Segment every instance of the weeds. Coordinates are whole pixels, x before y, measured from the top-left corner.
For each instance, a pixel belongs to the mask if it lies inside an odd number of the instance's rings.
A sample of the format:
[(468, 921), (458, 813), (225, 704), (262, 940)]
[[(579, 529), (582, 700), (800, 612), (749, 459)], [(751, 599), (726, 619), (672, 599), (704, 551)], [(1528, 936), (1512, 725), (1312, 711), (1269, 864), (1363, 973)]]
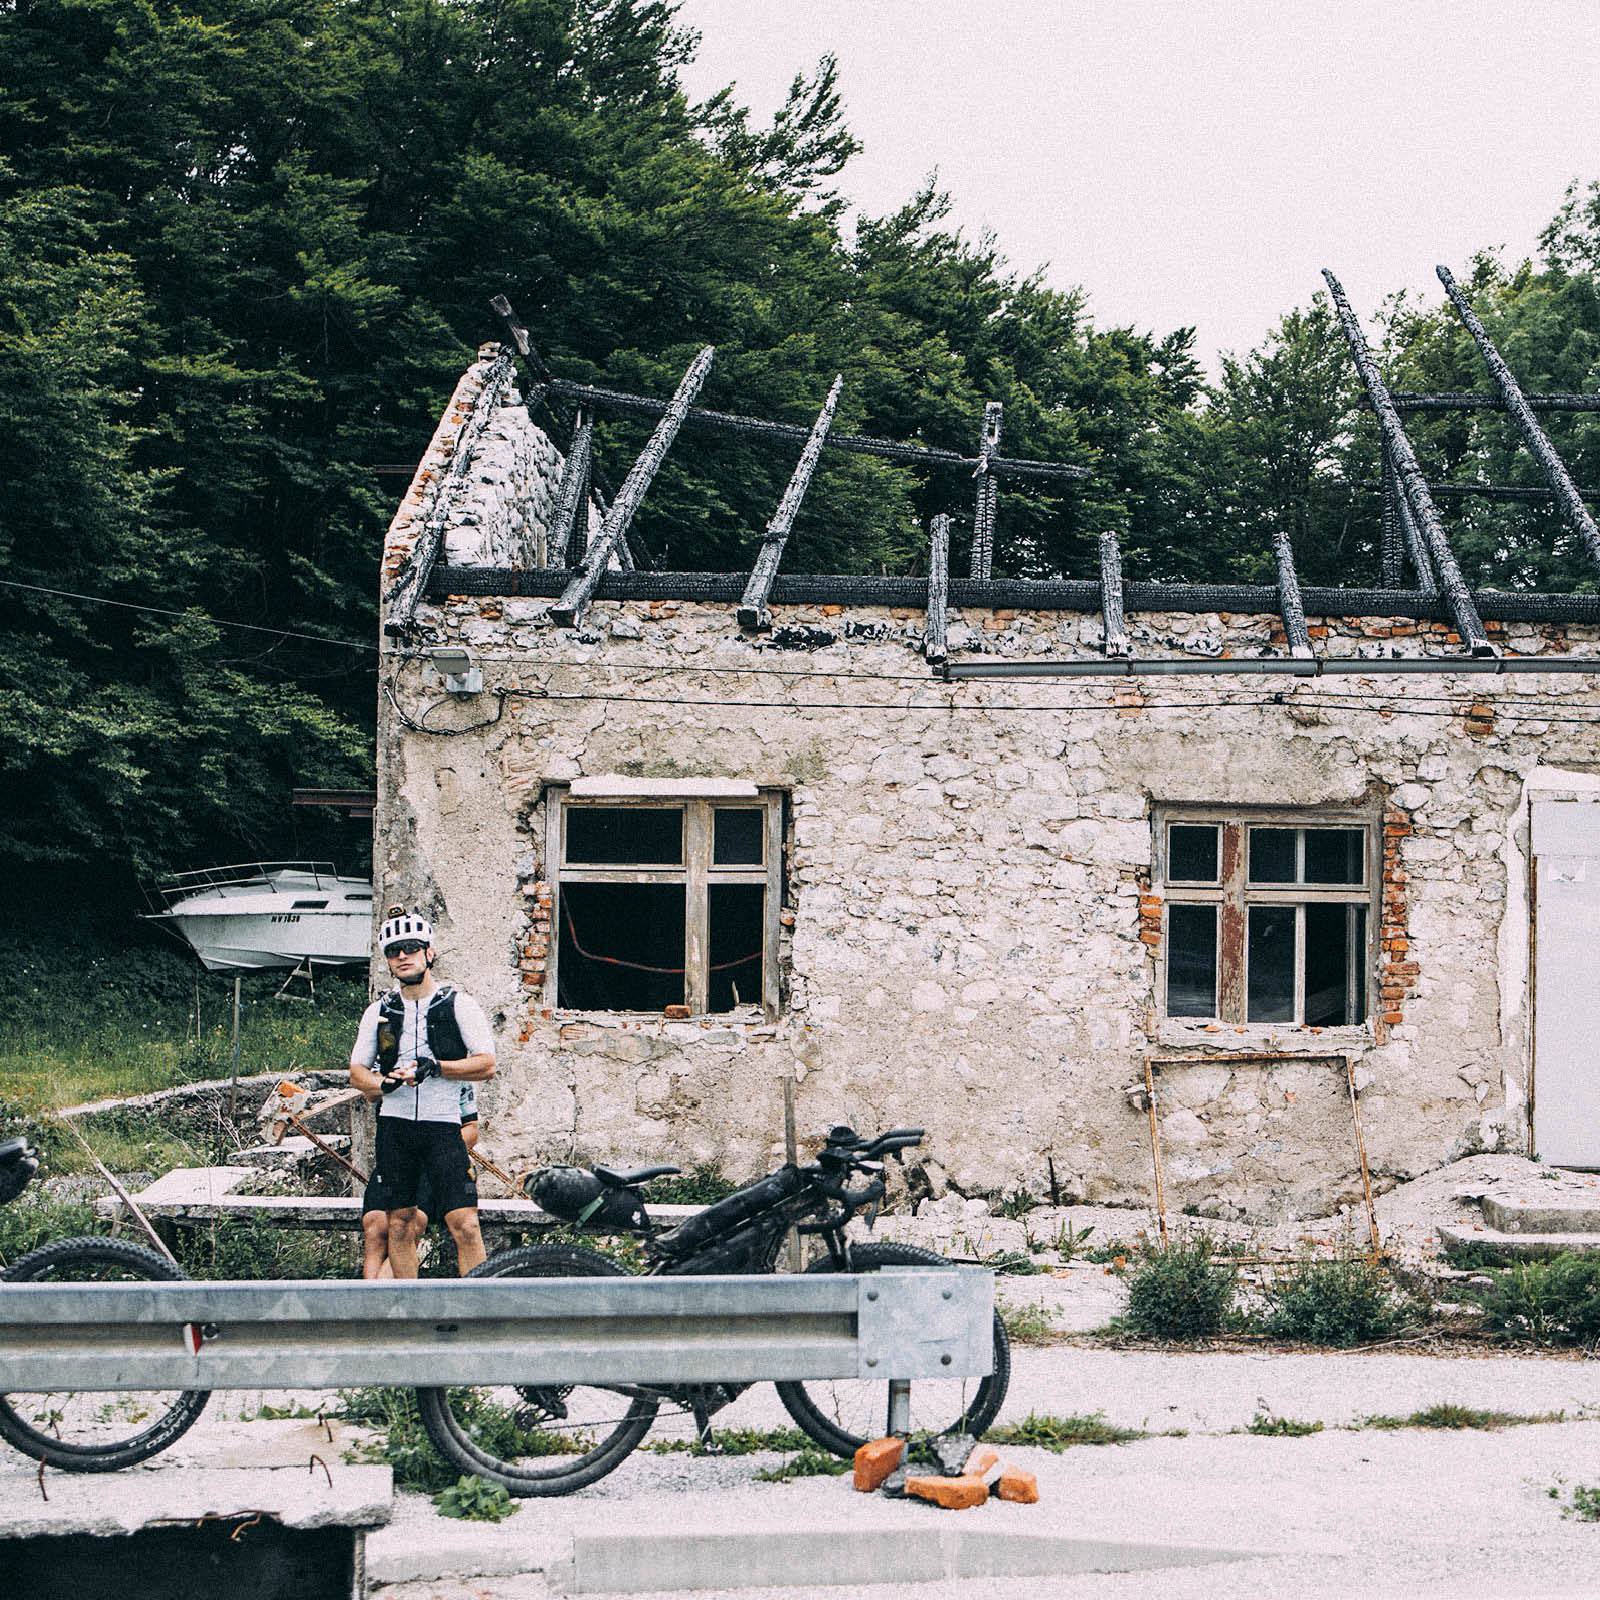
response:
[(1075, 1231), (1068, 1222), (1062, 1222), (1053, 1237), (1042, 1245), (1030, 1233), (1029, 1242), (1031, 1246), (1056, 1252), (1064, 1264), (1071, 1261), (1083, 1250), (1087, 1240), (1094, 1231), (1093, 1224)]
[(777, 1466), (759, 1470), (755, 1475), (755, 1480), (761, 1482), (782, 1483), (801, 1477), (825, 1475), (838, 1476), (852, 1470), (852, 1463), (829, 1452), (808, 1444)]
[(1550, 1259), (1520, 1262), (1494, 1274), (1490, 1286), (1470, 1291), (1481, 1305), (1488, 1330), (1502, 1337), (1554, 1345), (1589, 1345), (1600, 1339), (1600, 1259), (1565, 1252)]
[(1221, 1330), (1232, 1307), (1236, 1288), (1234, 1269), (1212, 1263), (1210, 1241), (1203, 1235), (1197, 1235), (1162, 1250), (1147, 1249), (1128, 1275), (1128, 1298), (1125, 1313), (1113, 1322), (1114, 1329), (1143, 1338), (1180, 1341), (1211, 1337)]
[(984, 1441), (991, 1444), (1017, 1447), (1028, 1446), (1046, 1449), (1058, 1453), (1075, 1446), (1121, 1444), (1149, 1437), (1147, 1433), (1110, 1424), (1101, 1412), (1085, 1415), (1054, 1416), (1031, 1413), (1022, 1422), (991, 1427), (984, 1435)]
[(1026, 1276), (1039, 1274), (1047, 1270), (1032, 1260), (1027, 1250), (999, 1251), (981, 1259), (981, 1264), (997, 1275)]
[(644, 1186), (644, 1193), (648, 1204), (709, 1205), (734, 1192), (740, 1186), (725, 1177), (716, 1164), (696, 1165), (689, 1173), (654, 1179)]
[[(1562, 1507), (1562, 1518), (1586, 1522), (1600, 1522), (1600, 1487), (1581, 1485), (1572, 1486), (1570, 1498)], [(1547, 1491), (1550, 1498), (1560, 1500), (1564, 1480), (1559, 1479)]]
[(41, 1245), (56, 1239), (104, 1232), (106, 1227), (97, 1220), (91, 1203), (53, 1201), (38, 1195), (25, 1194), (22, 1198), (0, 1209), (0, 1270), (6, 1269), (20, 1257)]
[(809, 1437), (797, 1428), (784, 1427), (772, 1429), (736, 1428), (713, 1432), (708, 1446), (697, 1438), (660, 1439), (649, 1441), (639, 1448), (657, 1453), (714, 1454), (736, 1456), (772, 1451), (798, 1451), (809, 1447)]
[(1052, 1313), (1044, 1306), (1031, 1302), (1015, 1306), (1003, 1305), (999, 1308), (1002, 1322), (1012, 1342), (1023, 1345), (1040, 1345), (1052, 1342), (1058, 1333)]
[(1045, 1203), (1043, 1199), (1025, 1188), (1020, 1188), (1002, 1195), (995, 1207), (995, 1215), (1012, 1220), (1019, 1220)]
[(1243, 1431), (1252, 1435), (1271, 1437), (1303, 1437), (1322, 1432), (1325, 1426), (1321, 1420), (1307, 1421), (1274, 1415), (1266, 1412), (1258, 1411)]
[(1495, 1431), (1507, 1427), (1558, 1422), (1564, 1420), (1565, 1413), (1521, 1414), (1470, 1408), (1450, 1403), (1441, 1403), (1412, 1413), (1407, 1416), (1371, 1415), (1359, 1419), (1358, 1427), (1387, 1431), (1409, 1428)]
[(520, 1511), (520, 1505), (514, 1501), (506, 1489), (476, 1475), (462, 1475), (457, 1482), (431, 1497), (441, 1516), (466, 1520), (497, 1523)]
[(1380, 1270), (1361, 1256), (1331, 1259), (1304, 1259), (1265, 1290), (1268, 1310), (1260, 1326), (1271, 1337), (1344, 1348), (1390, 1337), (1409, 1321), (1413, 1311)]
[(359, 1275), (361, 1254), (360, 1238), (343, 1232), (322, 1234), (277, 1227), (267, 1220), (241, 1216), (179, 1231), (175, 1253), (184, 1270), (195, 1278), (248, 1280), (352, 1278)]

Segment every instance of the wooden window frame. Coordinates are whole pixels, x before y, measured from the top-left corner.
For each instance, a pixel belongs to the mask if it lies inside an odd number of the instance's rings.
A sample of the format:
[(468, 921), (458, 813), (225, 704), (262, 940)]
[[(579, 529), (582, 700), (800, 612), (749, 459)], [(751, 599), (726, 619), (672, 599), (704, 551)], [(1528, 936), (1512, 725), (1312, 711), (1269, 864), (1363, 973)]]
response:
[[(546, 853), (552, 897), (545, 994), (552, 1008), (558, 1004), (562, 884), (566, 883), (683, 884), (685, 888), (685, 1001), (692, 1017), (735, 1015), (707, 1012), (709, 989), (709, 887), (721, 884), (750, 884), (764, 886), (761, 1010), (766, 1021), (777, 1021), (780, 1006), (779, 943), (785, 887), (784, 856), (786, 790), (762, 787), (752, 799), (711, 796), (572, 796), (565, 786), (550, 785), (546, 790)], [(684, 833), (683, 863), (677, 865), (572, 865), (565, 860), (566, 816), (579, 809), (682, 809)], [(763, 863), (721, 867), (712, 861), (716, 810), (764, 810)], [(604, 1015), (659, 1015), (607, 1010)]]
[[(1295, 933), (1293, 1021), (1270, 1023), (1248, 1019), (1248, 913), (1251, 906), (1337, 904), (1366, 909), (1366, 947), (1362, 954), (1366, 996), (1365, 1014), (1361, 1022), (1320, 1026), (1367, 1029), (1377, 1008), (1377, 958), (1383, 859), (1381, 815), (1373, 809), (1335, 808), (1230, 808), (1166, 804), (1155, 809), (1155, 870), (1163, 901), (1162, 939), (1157, 974), (1159, 1016), (1171, 1022), (1268, 1028), (1305, 1027), (1305, 918), (1303, 908), (1297, 911)], [(1248, 830), (1252, 827), (1361, 830), (1363, 837), (1364, 882), (1359, 885), (1288, 884), (1270, 887), (1248, 883)], [(1217, 1016), (1174, 1015), (1167, 1010), (1171, 906), (1213, 903), (1218, 909), (1216, 990)], [(1184, 825), (1219, 826), (1219, 877), (1214, 884), (1167, 881), (1169, 828)], [(1303, 870), (1304, 833), (1296, 840), (1297, 870)]]

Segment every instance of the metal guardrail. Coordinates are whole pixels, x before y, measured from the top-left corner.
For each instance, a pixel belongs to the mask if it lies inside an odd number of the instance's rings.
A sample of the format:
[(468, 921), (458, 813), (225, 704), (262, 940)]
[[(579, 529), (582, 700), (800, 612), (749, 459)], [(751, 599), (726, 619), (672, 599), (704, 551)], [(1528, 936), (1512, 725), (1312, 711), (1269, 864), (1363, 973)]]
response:
[(896, 1269), (869, 1274), (388, 1282), (306, 1281), (0, 1285), (0, 1391), (319, 1388), (365, 1385), (750, 1382), (802, 1378), (910, 1379), (985, 1375), (991, 1371), (993, 1276), (982, 1268)]

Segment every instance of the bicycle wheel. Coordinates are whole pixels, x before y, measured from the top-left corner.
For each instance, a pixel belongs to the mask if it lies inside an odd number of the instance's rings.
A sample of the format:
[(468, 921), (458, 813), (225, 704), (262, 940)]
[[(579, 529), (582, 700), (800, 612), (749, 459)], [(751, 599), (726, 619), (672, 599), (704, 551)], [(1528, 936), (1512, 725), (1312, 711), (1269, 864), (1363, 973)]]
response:
[[(210, 1391), (11, 1392), (0, 1396), (0, 1437), (28, 1456), (65, 1471), (88, 1473), (116, 1470), (149, 1458), (175, 1441), (197, 1420), (209, 1399)], [(89, 1236), (53, 1241), (23, 1256), (0, 1276), (3, 1283), (157, 1281), (183, 1280), (187, 1275), (170, 1260), (143, 1246), (111, 1237)]]
[[(864, 1441), (884, 1436), (888, 1428), (888, 1383), (882, 1380), (810, 1379), (778, 1382), (774, 1387), (796, 1424), (823, 1448), (849, 1458)], [(911, 1384), (911, 1426), (913, 1434), (946, 1434), (964, 1431), (978, 1437), (992, 1424), (1005, 1398), (1010, 1376), (1009, 1340), (997, 1310), (993, 1319), (993, 1370), (984, 1378), (921, 1379)], [(952, 1264), (930, 1250), (892, 1243), (870, 1243), (853, 1247), (853, 1271), (872, 1272), (888, 1267), (948, 1267)], [(807, 1272), (834, 1272), (832, 1262), (826, 1258), (811, 1265)]]
[[(660, 1400), (594, 1384), (418, 1389), (421, 1420), (437, 1448), (465, 1472), (484, 1477), (517, 1496), (551, 1496), (574, 1492), (613, 1471), (650, 1431)], [(498, 1253), (473, 1270), (468, 1277), (576, 1277), (627, 1276), (623, 1268), (597, 1252), (577, 1246), (551, 1244), (526, 1246)]]

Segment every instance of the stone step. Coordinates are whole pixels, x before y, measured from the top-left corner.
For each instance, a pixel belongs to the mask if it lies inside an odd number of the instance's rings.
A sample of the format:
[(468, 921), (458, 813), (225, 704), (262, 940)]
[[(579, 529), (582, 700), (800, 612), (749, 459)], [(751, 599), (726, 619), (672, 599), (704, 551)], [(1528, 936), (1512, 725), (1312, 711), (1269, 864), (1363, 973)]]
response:
[(1546, 1258), (1567, 1252), (1578, 1254), (1600, 1254), (1600, 1231), (1503, 1232), (1486, 1223), (1482, 1225), (1440, 1224), (1438, 1230), (1439, 1238), (1447, 1250), (1470, 1249), (1494, 1260)]
[(1557, 1198), (1532, 1202), (1488, 1195), (1482, 1199), (1481, 1208), (1486, 1224), (1500, 1232), (1510, 1234), (1600, 1234), (1600, 1192), (1592, 1196)]

